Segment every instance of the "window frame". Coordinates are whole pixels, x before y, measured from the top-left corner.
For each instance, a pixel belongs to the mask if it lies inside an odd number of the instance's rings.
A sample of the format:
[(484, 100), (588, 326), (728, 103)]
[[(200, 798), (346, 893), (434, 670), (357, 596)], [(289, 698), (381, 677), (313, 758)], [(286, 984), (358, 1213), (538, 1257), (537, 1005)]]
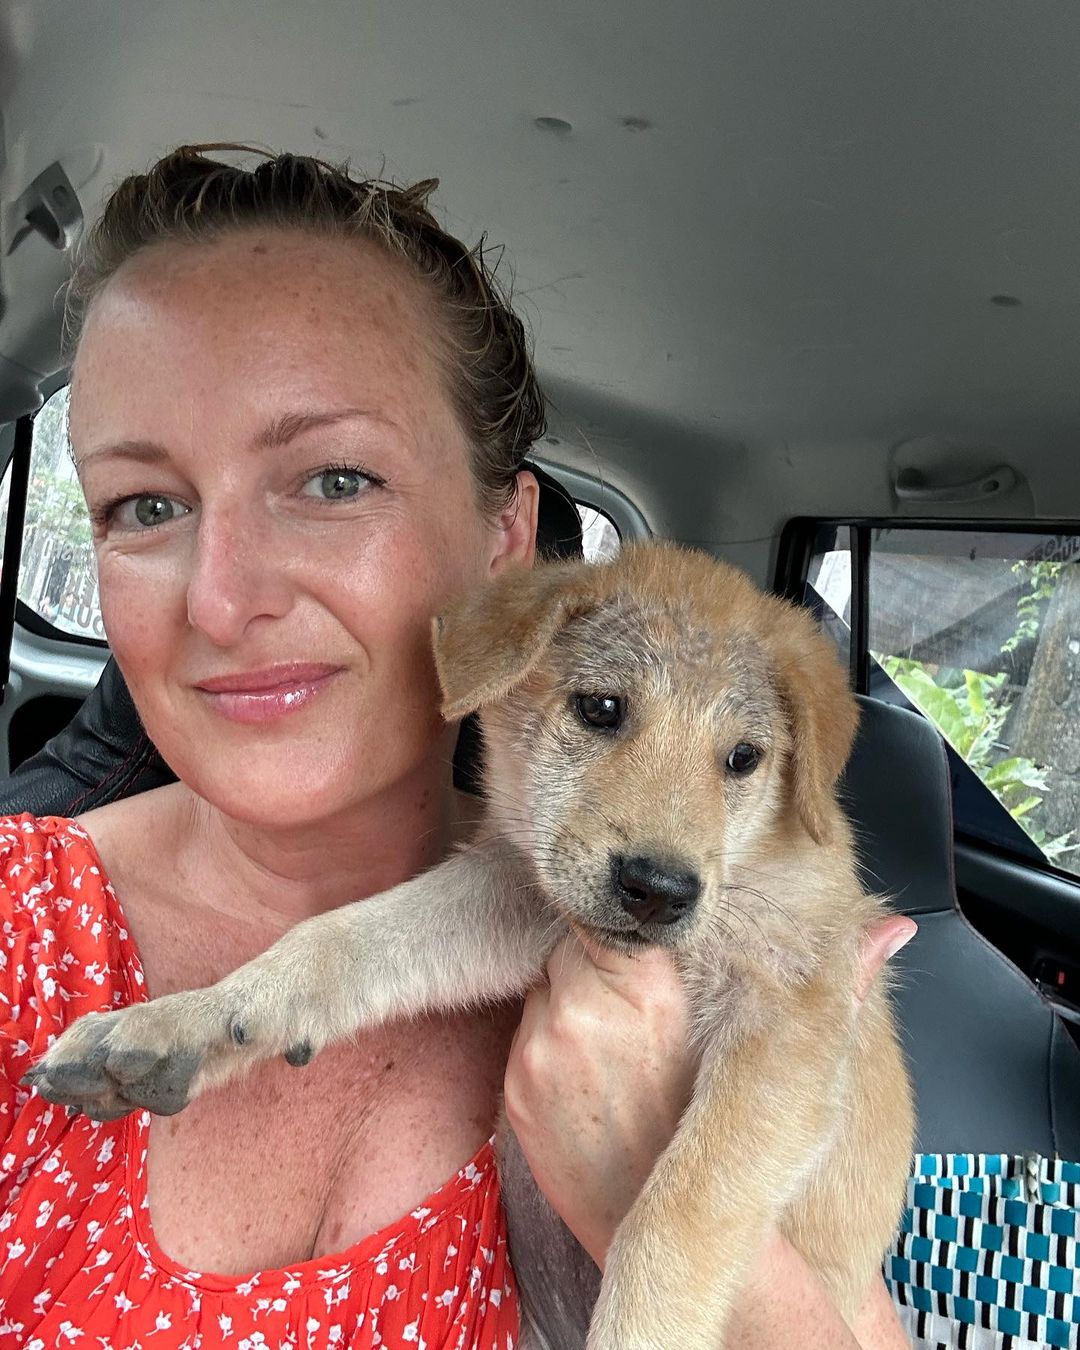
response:
[[(850, 639), (851, 688), (864, 697), (876, 697), (870, 690), (871, 660), (869, 649), (869, 570), (871, 533), (876, 529), (952, 531), (962, 533), (1080, 535), (1080, 524), (1077, 520), (985, 517), (977, 519), (936, 516), (838, 516), (794, 517), (785, 524), (779, 538), (774, 585), (775, 593), (801, 606), (817, 534), (823, 528), (848, 529), (852, 579)], [(1009, 823), (1004, 829), (991, 828), (995, 837), (989, 838), (966, 829), (954, 802), (953, 817), (954, 838), (965, 845), (1065, 882), (1080, 891), (1080, 878), (1050, 862), (942, 735), (941, 740), (948, 761), (954, 800), (968, 802), (973, 812), (984, 802), (994, 802), (996, 815)], [(898, 688), (892, 701), (925, 717)]]
[[(37, 613), (22, 598), (16, 598), (15, 626), (35, 636), (62, 643), (100, 650), (109, 650), (108, 640), (70, 632), (59, 628)], [(59, 391), (70, 386), (70, 372), (65, 370), (58, 372), (40, 386), (41, 403), (30, 415), (33, 420)], [(0, 484), (4, 481), (10, 471), (14, 450), (14, 438), (10, 437), (0, 464)], [(6, 424), (3, 431), (7, 432), (14, 427), (14, 422)], [(20, 548), (20, 569), (22, 564), (22, 552)]]
[(530, 454), (528, 458), (558, 481), (566, 490), (576, 504), (588, 507), (607, 517), (618, 533), (621, 543), (636, 539), (650, 539), (652, 532), (641, 510), (618, 488), (580, 471), (552, 461), (538, 454)]
[(16, 600), (16, 625), (37, 636), (65, 643), (103, 650), (110, 649), (107, 640), (86, 635), (74, 633), (58, 628), (33, 610), (21, 599)]

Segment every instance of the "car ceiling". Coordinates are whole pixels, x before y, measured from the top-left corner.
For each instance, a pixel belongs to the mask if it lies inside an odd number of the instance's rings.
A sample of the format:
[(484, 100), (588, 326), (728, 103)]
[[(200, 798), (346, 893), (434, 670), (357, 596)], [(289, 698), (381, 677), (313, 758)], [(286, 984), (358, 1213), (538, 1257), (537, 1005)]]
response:
[(1071, 465), (1079, 398), (1080, 11), (1073, 3), (842, 0), (642, 3), (638, 0), (358, 3), (282, 0), (35, 0), (3, 6), (2, 101), (0, 405), (12, 413), (29, 386), (59, 368), (57, 295), (66, 258), (35, 235), (8, 252), (18, 224), (11, 205), (37, 173), (59, 160), (92, 217), (111, 183), (181, 141), (242, 140), (335, 158), (399, 178), (440, 177), (437, 203), (462, 237), (506, 243), (517, 302), (534, 331), (539, 367), (554, 405), (545, 456), (596, 473), (632, 494), (657, 530), (740, 554), (761, 570), (784, 518), (808, 513), (896, 513), (891, 478), (907, 462), (948, 483), (1006, 464), (1018, 471), (1015, 489), (960, 514), (1080, 516), (1080, 477)]

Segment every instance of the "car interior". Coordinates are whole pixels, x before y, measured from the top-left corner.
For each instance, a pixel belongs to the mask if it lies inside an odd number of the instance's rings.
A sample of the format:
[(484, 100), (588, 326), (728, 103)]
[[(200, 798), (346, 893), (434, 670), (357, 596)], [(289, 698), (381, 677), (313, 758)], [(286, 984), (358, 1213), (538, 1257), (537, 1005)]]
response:
[[(1073, 446), (1080, 415), (1080, 202), (1075, 94), (1080, 12), (1068, 3), (781, 3), (777, 0), (593, 0), (588, 5), (244, 0), (213, 8), (193, 0), (20, 0), (0, 6), (0, 447), (6, 465), (0, 643), (7, 671), (0, 720), (0, 810), (69, 815), (169, 780), (108, 651), (96, 606), (92, 553), (64, 440), (67, 374), (61, 348), (62, 292), (73, 248), (116, 181), (180, 143), (235, 141), (316, 155), (404, 181), (438, 176), (437, 209), (459, 236), (499, 246), (550, 403), (547, 433), (530, 457), (542, 474), (541, 552), (601, 558), (632, 538), (669, 537), (740, 565), (760, 584), (815, 610), (850, 669), (863, 720), (841, 791), (855, 827), (865, 882), (918, 920), (919, 934), (896, 959), (895, 997), (917, 1089), (920, 1151), (1080, 1156), (1080, 585), (1080, 470)], [(480, 752), (465, 734), (457, 767), (468, 784)]]

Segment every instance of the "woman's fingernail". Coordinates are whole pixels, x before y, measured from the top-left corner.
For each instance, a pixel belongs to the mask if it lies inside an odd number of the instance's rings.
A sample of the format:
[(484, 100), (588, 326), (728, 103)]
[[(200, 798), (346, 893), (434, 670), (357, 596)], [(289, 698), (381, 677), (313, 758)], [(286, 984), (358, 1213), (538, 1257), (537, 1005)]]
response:
[(889, 946), (886, 953), (886, 960), (890, 960), (915, 936), (918, 930), (915, 926), (904, 933), (897, 936)]

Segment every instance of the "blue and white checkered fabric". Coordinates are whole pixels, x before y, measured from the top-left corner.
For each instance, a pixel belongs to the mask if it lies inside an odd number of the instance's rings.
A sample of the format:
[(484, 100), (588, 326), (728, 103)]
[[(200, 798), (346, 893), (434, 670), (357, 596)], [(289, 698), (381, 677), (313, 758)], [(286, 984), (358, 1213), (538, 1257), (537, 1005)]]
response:
[(1030, 1155), (922, 1155), (916, 1156), (909, 1185), (908, 1204), (894, 1251), (886, 1257), (884, 1271), (903, 1324), (918, 1350), (1080, 1350), (1080, 1164)]

